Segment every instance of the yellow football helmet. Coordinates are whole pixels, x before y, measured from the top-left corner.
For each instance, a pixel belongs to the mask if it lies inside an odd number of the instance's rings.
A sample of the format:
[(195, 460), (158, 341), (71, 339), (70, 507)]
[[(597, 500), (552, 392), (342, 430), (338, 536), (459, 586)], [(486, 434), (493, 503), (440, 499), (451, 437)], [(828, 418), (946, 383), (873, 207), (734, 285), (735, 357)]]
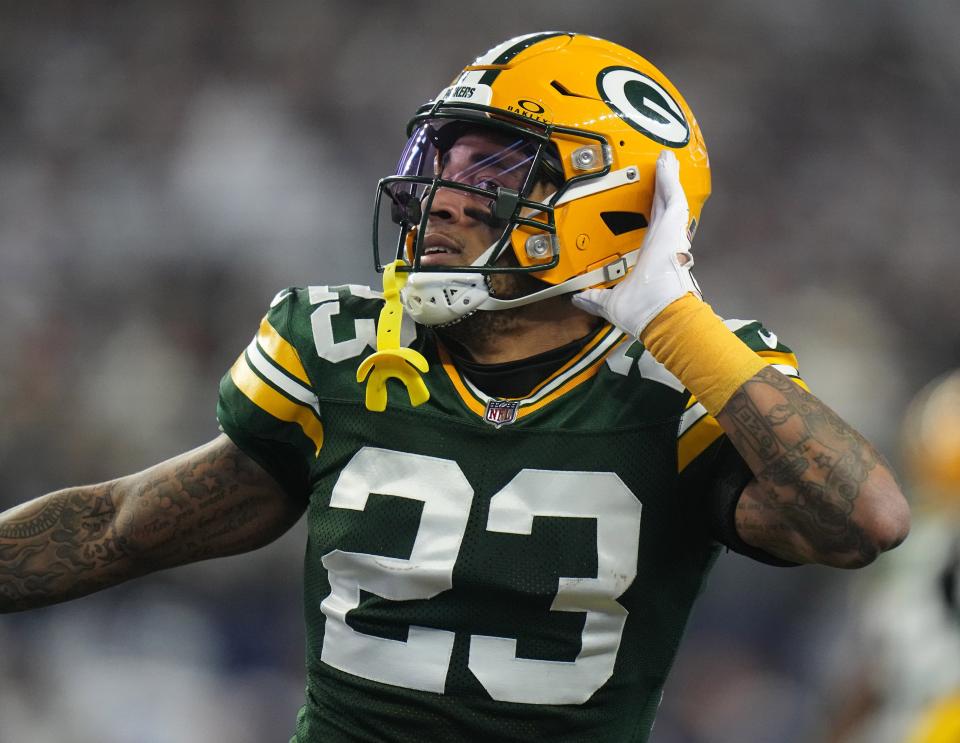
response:
[[(602, 39), (570, 33), (544, 32), (513, 38), (494, 47), (471, 63), (434, 99), (420, 108), (408, 126), (409, 140), (395, 174), (379, 181), (373, 241), (377, 267), (401, 258), (411, 274), (404, 290), (404, 307), (417, 321), (431, 326), (453, 322), (474, 311), (506, 309), (560, 294), (618, 282), (635, 263), (650, 215), (657, 156), (665, 147), (673, 150), (680, 162), (681, 181), (689, 202), (691, 238), (711, 189), (709, 160), (703, 138), (692, 111), (672, 83), (648, 61), (624, 47)], [(503, 231), (478, 260), (468, 265), (423, 265), (424, 238), (434, 198), (443, 189), (456, 189), (484, 204), (490, 223)], [(498, 141), (500, 150), (475, 168), (454, 173), (444, 172), (445, 153), (459, 137), (481, 128)], [(486, 277), (497, 272), (529, 272), (545, 284), (543, 289), (513, 300), (492, 297)], [(508, 177), (490, 177), (493, 170)]]
[(960, 371), (953, 371), (935, 379), (918, 392), (907, 409), (902, 428), (902, 446), (907, 472), (917, 498), (923, 504), (955, 515), (960, 514)]

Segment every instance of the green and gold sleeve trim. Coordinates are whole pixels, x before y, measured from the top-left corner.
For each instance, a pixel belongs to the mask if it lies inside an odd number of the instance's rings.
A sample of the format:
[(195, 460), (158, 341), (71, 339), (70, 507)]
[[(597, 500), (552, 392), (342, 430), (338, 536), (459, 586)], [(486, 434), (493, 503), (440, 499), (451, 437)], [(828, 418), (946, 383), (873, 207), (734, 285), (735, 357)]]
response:
[(237, 360), (230, 371), (230, 377), (236, 387), (252, 402), (258, 407), (279, 420), (297, 424), (315, 445), (317, 455), (323, 444), (323, 429), (318, 398), (309, 385), (309, 381), (296, 349), (279, 334), (264, 317), (257, 335)]
[[(691, 395), (681, 419), (678, 431), (678, 471), (682, 471), (714, 442), (725, 433), (714, 417), (708, 414), (706, 408)], [(766, 360), (769, 365), (791, 379), (804, 389), (809, 390), (806, 384), (799, 375), (797, 358), (793, 353), (770, 350), (757, 352), (758, 356)]]

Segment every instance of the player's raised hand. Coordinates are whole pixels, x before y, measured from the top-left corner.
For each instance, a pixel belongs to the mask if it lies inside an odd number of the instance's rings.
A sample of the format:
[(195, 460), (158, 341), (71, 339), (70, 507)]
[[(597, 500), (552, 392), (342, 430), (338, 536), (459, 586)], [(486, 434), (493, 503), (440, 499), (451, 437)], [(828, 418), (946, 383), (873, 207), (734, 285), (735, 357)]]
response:
[(574, 304), (583, 310), (602, 317), (637, 338), (652, 319), (671, 303), (690, 292), (700, 297), (699, 289), (691, 273), (693, 264), (688, 233), (689, 209), (679, 176), (679, 163), (672, 151), (665, 150), (660, 153), (656, 165), (655, 189), (650, 221), (637, 263), (623, 281), (609, 289), (587, 289), (573, 297)]

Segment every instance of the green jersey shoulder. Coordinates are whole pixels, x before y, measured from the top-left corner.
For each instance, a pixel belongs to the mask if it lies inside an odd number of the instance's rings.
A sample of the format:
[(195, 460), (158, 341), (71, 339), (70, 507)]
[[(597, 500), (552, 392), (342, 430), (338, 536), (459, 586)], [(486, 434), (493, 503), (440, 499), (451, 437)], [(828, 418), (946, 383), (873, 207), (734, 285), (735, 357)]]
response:
[[(635, 342), (613, 327), (602, 328), (578, 353), (521, 399), (491, 398), (462, 374), (433, 334), (405, 322), (400, 339), (427, 357), (429, 401), (412, 408), (401, 385), (390, 386), (386, 412), (367, 411), (356, 368), (374, 349), (382, 297), (364, 286), (291, 289), (277, 295), (256, 336), (223, 379), (218, 413), (224, 431), (293, 494), (309, 499), (305, 587), (308, 701), (301, 713), (295, 740), (490, 740), (645, 741), (685, 622), (719, 548), (692, 511), (686, 484), (710, 477), (721, 431), (683, 386)], [(788, 349), (757, 323), (737, 323), (736, 332), (752, 349), (795, 376), (797, 363)]]
[[(319, 453), (324, 441), (321, 399), (362, 402), (364, 388), (355, 378), (356, 366), (376, 347), (376, 322), (383, 303), (382, 295), (364, 285), (286, 289), (276, 294), (256, 336), (223, 380), (219, 418), (225, 431), (252, 446), (274, 449), (277, 440)], [(594, 391), (590, 404), (578, 406), (597, 415), (579, 416), (579, 425), (631, 424), (640, 416), (672, 415), (681, 404), (676, 458), (679, 471), (685, 469), (723, 434), (718, 424), (666, 369), (646, 353), (642, 345), (612, 328), (607, 328), (575, 358), (522, 399), (500, 400), (487, 395), (461, 374), (442, 347), (429, 343), (429, 334), (419, 337), (415, 325), (405, 316), (401, 331), (401, 345), (414, 345), (431, 359), (431, 371), (426, 378), (432, 400), (422, 413), (441, 411), (498, 426), (507, 424), (561, 426), (572, 421), (574, 408), (561, 398), (590, 378), (594, 383), (579, 392)], [(744, 343), (779, 370), (802, 385), (794, 353), (757, 321), (727, 320), (727, 324)], [(402, 387), (391, 383), (389, 400), (392, 407), (410, 409)], [(629, 390), (630, 405), (621, 405), (624, 390)]]

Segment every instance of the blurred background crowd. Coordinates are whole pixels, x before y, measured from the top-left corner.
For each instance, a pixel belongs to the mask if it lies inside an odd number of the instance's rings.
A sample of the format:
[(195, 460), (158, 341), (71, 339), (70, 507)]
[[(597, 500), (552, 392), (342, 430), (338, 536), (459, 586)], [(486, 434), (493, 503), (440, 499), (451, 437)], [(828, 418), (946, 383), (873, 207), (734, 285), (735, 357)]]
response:
[[(871, 438), (898, 467), (902, 462), (899, 434), (906, 404), (925, 382), (960, 363), (960, 252), (954, 244), (960, 223), (960, 150), (956, 143), (960, 111), (960, 6), (951, 0), (633, 0), (452, 3), (325, 0), (188, 0), (105, 2), (40, 0), (0, 6), (0, 509), (60, 487), (134, 471), (214, 437), (217, 381), (251, 337), (270, 297), (285, 285), (374, 283), (369, 235), (376, 180), (394, 169), (409, 116), (472, 58), (505, 38), (538, 30), (577, 30), (611, 39), (641, 52), (667, 73), (696, 112), (710, 151), (715, 188), (695, 244), (699, 280), (720, 315), (760, 319), (799, 354), (802, 373), (816, 393)], [(179, 569), (63, 606), (0, 618), (0, 743), (191, 743), (211, 740), (250, 743), (287, 740), (304, 692), (300, 586), (303, 534), (300, 526), (271, 547), (251, 555)], [(697, 609), (666, 695), (653, 743), (820, 743), (837, 738), (855, 672), (873, 651), (859, 630), (869, 597), (892, 571), (888, 556), (858, 574), (808, 567), (778, 571), (729, 554), (721, 560)]]

